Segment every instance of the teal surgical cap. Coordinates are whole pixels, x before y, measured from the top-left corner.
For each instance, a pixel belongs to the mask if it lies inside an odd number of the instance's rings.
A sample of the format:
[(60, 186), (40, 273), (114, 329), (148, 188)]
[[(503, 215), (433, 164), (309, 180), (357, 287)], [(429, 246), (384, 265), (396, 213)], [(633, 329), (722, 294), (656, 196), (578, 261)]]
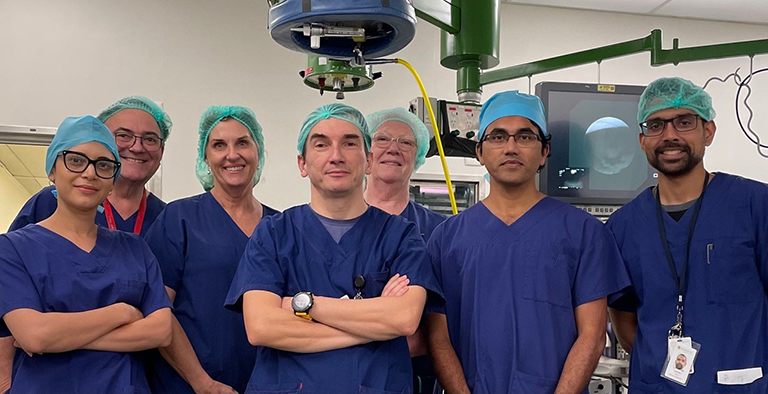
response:
[[(114, 137), (108, 128), (98, 119), (89, 115), (79, 117), (69, 117), (64, 120), (58, 128), (47, 150), (46, 157), (46, 174), (50, 174), (58, 155), (64, 151), (85, 143), (94, 142), (99, 142), (109, 149), (116, 161), (120, 162), (117, 146)], [(120, 168), (113, 179), (116, 180), (119, 176)]]
[(153, 101), (143, 96), (128, 96), (117, 101), (104, 110), (98, 115), (98, 119), (104, 122), (117, 113), (126, 109), (137, 109), (146, 112), (154, 118), (158, 125), (161, 135), (162, 140), (165, 141), (168, 139), (172, 125), (172, 122), (168, 114)]
[(198, 153), (196, 164), (196, 175), (202, 186), (207, 191), (213, 188), (214, 184), (213, 176), (208, 165), (205, 161), (205, 150), (209, 136), (213, 128), (221, 121), (226, 118), (234, 119), (244, 125), (250, 132), (257, 146), (259, 159), (258, 164), (253, 180), (253, 187), (258, 183), (265, 164), (265, 155), (262, 128), (258, 122), (255, 115), (252, 110), (239, 106), (210, 106), (203, 113), (200, 120), (199, 130)]
[(690, 81), (682, 78), (674, 77), (672, 78), (661, 78), (654, 81), (646, 87), (640, 98), (638, 105), (638, 123), (642, 123), (646, 121), (650, 115), (658, 111), (671, 108), (683, 108), (692, 110), (702, 117), (706, 121), (710, 121), (715, 118), (715, 110), (713, 109), (711, 96), (701, 88), (695, 85)]
[(548, 136), (546, 128), (545, 110), (541, 101), (538, 96), (521, 93), (516, 90), (494, 94), (482, 107), (479, 120), (478, 141), (482, 141), (483, 136), (488, 126), (495, 121), (501, 118), (511, 116), (518, 116), (526, 118), (538, 126), (545, 137)]
[(349, 122), (355, 126), (361, 131), (367, 151), (370, 151), (371, 140), (365, 118), (361, 112), (350, 106), (338, 103), (334, 103), (319, 107), (310, 113), (305, 120), (303, 124), (299, 135), (297, 147), (298, 151), (303, 154), (307, 138), (311, 130), (316, 124), (325, 119), (334, 118)]
[(373, 113), (366, 118), (367, 123), (369, 127), (369, 134), (372, 136), (383, 123), (391, 121), (395, 121), (403, 123), (407, 125), (413, 133), (416, 139), (417, 149), (415, 161), (414, 172), (424, 164), (429, 146), (429, 133), (424, 123), (416, 116), (403, 108), (398, 107)]

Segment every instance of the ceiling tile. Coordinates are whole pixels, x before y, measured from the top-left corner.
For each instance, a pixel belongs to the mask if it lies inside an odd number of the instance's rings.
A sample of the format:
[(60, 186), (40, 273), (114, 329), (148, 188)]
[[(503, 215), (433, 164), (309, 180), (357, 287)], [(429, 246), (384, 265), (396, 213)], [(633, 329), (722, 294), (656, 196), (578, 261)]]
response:
[(37, 177), (45, 177), (45, 159), (47, 147), (43, 146), (25, 145), (10, 145), (9, 147), (11, 150), (26, 168), (31, 175)]
[(48, 178), (44, 177), (40, 178), (35, 177), (37, 178), (35, 178), (39, 185), (41, 189), (48, 186), (50, 182)]
[(36, 178), (30, 177), (14, 177), (30, 194), (34, 194), (38, 192), (41, 188)]
[(2, 144), (4, 145), (0, 145), (0, 161), (7, 169), (13, 176), (33, 176), (26, 168), (20, 159), (16, 155), (9, 147), (9, 145)]

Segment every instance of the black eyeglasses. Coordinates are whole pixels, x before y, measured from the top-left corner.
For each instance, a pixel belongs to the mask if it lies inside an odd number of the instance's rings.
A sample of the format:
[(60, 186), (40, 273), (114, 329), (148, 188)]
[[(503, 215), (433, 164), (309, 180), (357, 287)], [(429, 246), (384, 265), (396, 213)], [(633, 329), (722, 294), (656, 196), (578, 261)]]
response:
[(521, 132), (513, 135), (502, 132), (492, 132), (484, 137), (484, 141), (493, 147), (498, 148), (505, 146), (508, 142), (510, 138), (513, 138), (516, 144), (521, 147), (533, 147), (540, 141), (540, 137), (537, 134), (529, 132)]
[(683, 114), (672, 118), (666, 119), (652, 119), (639, 124), (641, 128), (642, 132), (645, 136), (656, 136), (661, 135), (666, 127), (667, 123), (671, 123), (677, 132), (687, 132), (696, 129), (700, 116), (696, 114)]
[(103, 158), (92, 160), (87, 156), (79, 152), (64, 150), (61, 154), (65, 167), (70, 171), (74, 173), (81, 173), (85, 172), (89, 165), (93, 165), (96, 174), (99, 178), (106, 179), (111, 179), (115, 177), (121, 165), (119, 162), (112, 160)]
[(152, 134), (141, 136), (137, 136), (131, 133), (119, 131), (119, 132), (114, 133), (116, 144), (121, 148), (130, 148), (135, 144), (137, 140), (140, 140), (145, 150), (154, 152), (159, 150), (162, 146), (163, 142), (161, 138)]

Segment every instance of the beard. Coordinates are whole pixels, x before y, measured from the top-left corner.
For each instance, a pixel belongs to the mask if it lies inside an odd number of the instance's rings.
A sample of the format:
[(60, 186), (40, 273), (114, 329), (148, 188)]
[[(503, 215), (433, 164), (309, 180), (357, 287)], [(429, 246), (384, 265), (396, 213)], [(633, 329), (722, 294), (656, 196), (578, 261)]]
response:
[[(703, 154), (699, 155), (692, 152), (690, 147), (686, 144), (679, 144), (668, 142), (656, 148), (652, 153), (647, 155), (648, 161), (650, 165), (668, 178), (675, 178), (683, 176), (691, 172), (703, 159)], [(663, 151), (669, 149), (679, 149), (685, 154), (681, 159), (670, 162), (664, 161), (661, 156)]]

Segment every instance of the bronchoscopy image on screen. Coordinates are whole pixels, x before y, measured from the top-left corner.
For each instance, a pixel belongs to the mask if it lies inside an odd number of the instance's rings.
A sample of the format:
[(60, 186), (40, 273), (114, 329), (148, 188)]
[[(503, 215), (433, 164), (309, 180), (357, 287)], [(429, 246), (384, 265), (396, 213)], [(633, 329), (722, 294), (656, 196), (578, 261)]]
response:
[(548, 126), (552, 139), (552, 150), (548, 165), (548, 194), (569, 197), (595, 197), (632, 198), (647, 184), (652, 183), (650, 179), (652, 173), (638, 142), (639, 127), (636, 122), (638, 95), (610, 94), (587, 92), (550, 91), (548, 99)]

